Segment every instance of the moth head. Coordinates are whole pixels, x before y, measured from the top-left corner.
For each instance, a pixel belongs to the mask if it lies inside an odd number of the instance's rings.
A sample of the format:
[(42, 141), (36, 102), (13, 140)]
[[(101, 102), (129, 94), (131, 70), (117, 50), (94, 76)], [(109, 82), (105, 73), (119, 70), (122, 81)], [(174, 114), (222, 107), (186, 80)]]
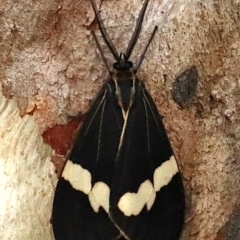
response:
[(117, 71), (127, 71), (133, 67), (133, 63), (127, 59), (125, 54), (121, 52), (118, 61), (113, 64), (113, 68)]

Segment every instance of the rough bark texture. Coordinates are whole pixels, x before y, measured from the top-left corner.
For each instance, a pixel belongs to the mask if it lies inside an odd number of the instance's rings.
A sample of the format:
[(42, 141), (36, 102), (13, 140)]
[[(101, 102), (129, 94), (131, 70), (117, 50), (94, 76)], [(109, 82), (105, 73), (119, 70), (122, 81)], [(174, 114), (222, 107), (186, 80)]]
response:
[[(193, 0), (150, 0), (142, 32), (131, 59), (135, 63), (155, 25), (160, 28), (150, 47), (138, 76), (144, 80), (163, 116), (164, 122), (183, 176), (186, 190), (187, 209), (185, 229), (181, 240), (221, 239), (217, 232), (226, 224), (235, 205), (239, 203), (240, 181), (240, 93), (240, 73), (239, 66), (240, 44), (240, 2), (232, 0), (207, 1)], [(6, 0), (0, 2), (0, 78), (4, 95), (15, 100), (22, 116), (30, 114), (28, 122), (34, 120), (41, 132), (54, 125), (67, 123), (70, 117), (75, 116), (80, 112), (85, 113), (107, 73), (89, 30), (97, 28), (89, 0), (58, 0), (20, 1)], [(19, 132), (15, 130), (22, 124), (15, 120), (12, 125), (1, 124), (12, 111), (5, 109), (12, 106), (11, 101), (0, 99), (7, 102), (0, 115), (1, 131), (1, 146), (6, 141), (3, 135), (12, 133), (13, 138), (8, 142), (9, 146), (1, 149), (1, 170), (1, 183), (7, 171), (9, 188), (1, 189), (1, 199), (3, 206), (0, 215), (0, 225), (7, 219), (11, 219), (11, 223), (5, 223), (0, 238), (4, 240), (29, 239), (51, 239), (49, 217), (51, 213), (51, 203), (54, 190), (51, 183), (55, 178), (52, 174), (45, 184), (40, 181), (45, 177), (46, 172), (39, 170), (41, 164), (49, 164), (50, 149), (46, 154), (46, 145), (39, 146), (40, 156), (38, 160), (30, 151), (35, 152), (32, 141), (32, 131)], [(142, 5), (142, 1), (106, 0), (101, 3), (101, 14), (110, 36), (119, 50), (124, 52), (134, 27), (137, 16)], [(192, 104), (186, 108), (179, 107), (171, 98), (171, 87), (175, 77), (193, 64), (197, 67), (200, 78), (196, 97)], [(10, 197), (17, 190), (25, 204), (35, 204), (35, 208), (26, 208), (13, 202), (12, 211), (8, 211), (6, 205)], [(12, 172), (8, 164), (10, 160), (26, 168), (25, 176), (16, 171)], [(18, 146), (20, 151), (28, 148), (29, 154), (20, 161), (16, 152), (11, 149)], [(35, 176), (39, 180), (33, 180), (31, 186), (20, 183), (27, 176)], [(29, 199), (28, 194), (35, 190), (35, 197), (42, 200)], [(37, 211), (45, 201), (49, 202), (43, 207), (48, 213)], [(24, 232), (25, 236), (21, 235), (23, 227), (29, 230)], [(20, 210), (22, 218), (15, 218)], [(106, 54), (112, 64), (112, 55)], [(9, 234), (13, 228), (17, 235)], [(31, 221), (26, 220), (26, 216), (32, 216)], [(43, 194), (47, 187), (50, 194)], [(109, 51), (104, 47), (105, 53)], [(36, 165), (31, 165), (34, 161)]]

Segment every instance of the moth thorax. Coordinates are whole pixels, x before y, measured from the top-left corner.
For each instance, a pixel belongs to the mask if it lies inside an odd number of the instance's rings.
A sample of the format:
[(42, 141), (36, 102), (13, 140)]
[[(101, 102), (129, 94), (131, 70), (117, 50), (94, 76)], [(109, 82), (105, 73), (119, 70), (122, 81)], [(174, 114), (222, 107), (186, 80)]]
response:
[(126, 71), (118, 71), (114, 73), (113, 78), (114, 80), (119, 81), (133, 80), (135, 79), (135, 75), (132, 71), (128, 70)]

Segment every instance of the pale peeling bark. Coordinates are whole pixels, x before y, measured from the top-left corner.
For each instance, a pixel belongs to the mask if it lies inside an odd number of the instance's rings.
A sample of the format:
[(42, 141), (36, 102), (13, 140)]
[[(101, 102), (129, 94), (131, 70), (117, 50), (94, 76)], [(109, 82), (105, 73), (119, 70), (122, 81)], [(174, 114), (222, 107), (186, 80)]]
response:
[[(186, 222), (182, 239), (191, 240), (216, 239), (217, 233), (224, 225), (235, 205), (239, 202), (240, 178), (240, 126), (240, 81), (239, 58), (240, 50), (240, 2), (232, 0), (227, 1), (173, 0), (150, 0), (141, 36), (130, 60), (136, 61), (155, 25), (159, 27), (157, 34), (147, 53), (139, 74), (145, 81), (161, 113), (165, 116), (164, 122), (184, 179), (187, 203)], [(33, 117), (41, 131), (57, 123), (66, 123), (70, 115), (74, 116), (79, 112), (85, 112), (107, 74), (98, 51), (88, 28), (93, 21), (94, 15), (89, 1), (67, 0), (11, 1), (0, 2), (0, 27), (1, 53), (0, 76), (5, 96), (12, 96), (17, 102), (22, 115), (33, 112)], [(109, 34), (119, 51), (125, 51), (143, 1), (106, 0), (101, 3), (101, 14)], [(193, 64), (197, 67), (200, 78), (196, 97), (192, 104), (186, 108), (180, 108), (171, 98), (171, 86), (176, 76)], [(9, 240), (22, 239), (52, 239), (50, 231), (43, 231), (51, 213), (51, 207), (47, 206), (48, 213), (39, 211), (39, 219), (45, 219), (35, 224), (33, 229), (28, 229), (27, 236), (22, 236), (21, 226), (25, 226), (24, 215), (20, 220), (4, 209), (4, 219), (12, 219), (11, 225), (4, 225), (2, 235), (16, 224), (16, 236), (9, 236)], [(52, 202), (53, 186), (33, 180), (34, 187), (22, 186), (22, 198), (26, 199), (32, 190), (37, 188), (36, 195), (44, 201)], [(20, 146), (24, 150), (28, 145), (21, 143), (26, 139), (31, 140), (33, 132), (25, 131), (19, 136), (14, 127), (4, 126), (2, 131), (8, 131), (15, 139), (10, 142), (6, 154), (7, 156), (12, 146)], [(21, 157), (23, 170), (27, 172), (24, 176), (16, 172), (9, 172), (9, 177), (23, 181), (27, 175), (45, 175), (38, 170), (41, 156), (37, 162), (35, 170), (25, 169), (34, 160), (29, 151), (29, 158)], [(29, 207), (27, 212), (24, 207), (21, 214), (34, 217), (41, 204), (37, 204), (36, 209)], [(3, 171), (10, 171), (5, 158), (1, 158), (1, 165), (8, 167)], [(50, 151), (44, 155), (46, 147), (42, 146), (40, 151), (45, 157), (50, 155)], [(12, 208), (19, 212), (21, 206), (16, 203)], [(17, 184), (12, 187), (12, 192), (20, 191)], [(111, 64), (113, 59), (110, 54), (106, 54)], [(11, 161), (18, 155), (13, 151)], [(48, 189), (48, 195), (41, 194)], [(0, 194), (7, 195), (6, 189)], [(0, 123), (4, 115), (0, 114)], [(44, 164), (50, 164), (46, 158)], [(105, 46), (103, 51), (109, 52)], [(35, 152), (33, 147), (28, 150)]]
[(52, 239), (51, 217), (51, 212), (54, 189), (56, 182), (56, 178), (54, 173), (54, 169), (50, 161), (52, 151), (49, 146), (45, 145), (39, 132), (38, 127), (34, 122), (31, 116), (20, 117), (18, 108), (16, 104), (13, 100), (9, 100), (3, 97), (1, 92), (0, 97), (0, 178), (0, 240), (7, 240), (40, 239)]

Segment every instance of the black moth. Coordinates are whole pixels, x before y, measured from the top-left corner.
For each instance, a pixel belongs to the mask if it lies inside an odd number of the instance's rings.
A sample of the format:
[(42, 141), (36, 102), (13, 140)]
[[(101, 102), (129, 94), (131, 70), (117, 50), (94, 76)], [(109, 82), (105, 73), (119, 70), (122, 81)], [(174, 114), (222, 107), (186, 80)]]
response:
[(133, 69), (133, 63), (128, 60), (137, 41), (146, 9), (149, 1), (145, 0), (137, 22), (136, 27), (126, 52), (118, 54), (106, 32), (95, 3), (91, 0), (92, 5), (104, 40), (116, 60), (112, 67), (115, 71), (111, 72), (95, 34), (93, 34), (105, 64), (110, 72), (109, 78), (103, 86), (88, 113), (86, 120), (83, 124), (57, 186), (53, 206), (52, 221), (55, 240), (177, 240), (180, 236), (184, 219), (185, 204), (184, 191), (181, 176), (170, 144), (163, 125), (161, 118), (151, 97), (145, 88), (144, 83), (137, 78), (135, 74), (140, 66), (149, 45), (156, 31), (156, 26), (139, 60), (137, 67)]

